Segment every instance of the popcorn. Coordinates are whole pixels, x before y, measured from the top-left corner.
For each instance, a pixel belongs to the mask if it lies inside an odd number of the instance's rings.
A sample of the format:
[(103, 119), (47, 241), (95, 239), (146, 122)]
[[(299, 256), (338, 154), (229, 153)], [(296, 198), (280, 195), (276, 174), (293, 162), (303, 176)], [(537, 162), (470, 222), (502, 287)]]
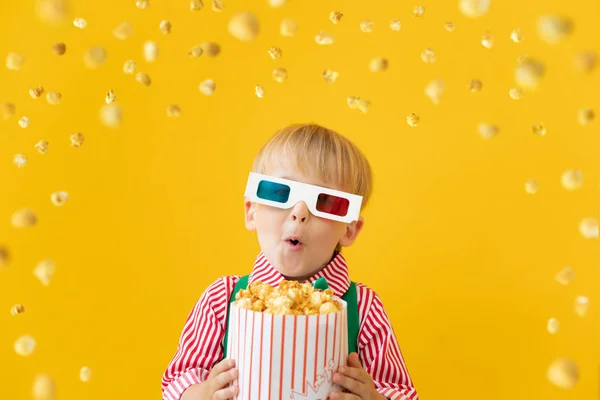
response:
[(510, 35), (511, 40), (516, 43), (519, 43), (524, 40), (524, 36), (520, 28), (517, 28), (513, 30)]
[(209, 96), (213, 94), (216, 88), (216, 85), (214, 81), (210, 79), (206, 79), (199, 85), (199, 89), (202, 94)]
[(78, 148), (83, 144), (84, 140), (84, 136), (82, 133), (78, 132), (79, 133), (74, 133), (70, 135), (70, 139), (72, 147)]
[(449, 21), (445, 25), (445, 29), (449, 32), (453, 32), (455, 29), (455, 25), (454, 23)]
[(7, 56), (6, 61), (6, 68), (10, 70), (18, 71), (21, 67), (24, 62), (24, 57), (19, 54), (14, 52), (10, 52)]
[(424, 14), (425, 10), (424, 6), (415, 6), (413, 10), (413, 15), (416, 17), (420, 17)]
[(17, 167), (22, 168), (26, 166), (27, 164), (27, 157), (23, 154), (19, 153), (15, 155), (13, 159), (13, 162)]
[(296, 32), (297, 32), (298, 26), (296, 22), (290, 19), (283, 19), (280, 25), (280, 34), (283, 36), (290, 37), (295, 36)]
[(481, 138), (486, 140), (490, 139), (494, 137), (498, 134), (499, 130), (499, 129), (496, 125), (487, 123), (480, 123), (478, 126), (478, 131), (480, 135)]
[(490, 4), (490, 0), (460, 0), (459, 5), (459, 9), (464, 15), (468, 17), (475, 18), (480, 17), (486, 14), (489, 10)]
[(56, 396), (56, 386), (54, 381), (49, 375), (45, 374), (38, 374), (35, 378), (32, 389), (32, 396), (34, 400), (55, 400)]
[(24, 129), (28, 127), (30, 123), (30, 119), (26, 116), (22, 116), (19, 120), (18, 123), (20, 127)]
[(470, 80), (467, 86), (470, 92), (480, 92), (482, 88), (482, 83), (480, 80), (476, 79), (471, 79), (473, 80)]
[(149, 6), (149, 0), (137, 0), (136, 2), (136, 6), (140, 9), (147, 9)]
[(561, 183), (563, 187), (567, 190), (572, 191), (581, 188), (583, 185), (583, 173), (579, 170), (574, 169), (572, 170), (567, 170), (562, 174), (561, 179)]
[(40, 154), (46, 154), (48, 151), (49, 144), (48, 141), (44, 140), (41, 140), (33, 146)]
[(53, 278), (56, 269), (54, 261), (49, 259), (45, 259), (38, 263), (33, 272), (35, 277), (45, 286), (49, 286), (52, 278)]
[(525, 184), (525, 189), (526, 193), (531, 194), (536, 194), (539, 189), (539, 184), (537, 180), (532, 178), (532, 179), (527, 180)]
[(439, 104), (442, 95), (444, 94), (446, 86), (444, 81), (441, 79), (434, 79), (427, 84), (424, 91), (426, 96), (435, 104)]
[(218, 0), (212, 0), (212, 10), (216, 12), (222, 12), (224, 8), (224, 4), (222, 1)]
[(573, 22), (569, 19), (556, 15), (543, 15), (537, 18), (537, 32), (540, 38), (548, 44), (554, 45), (559, 43), (570, 34), (573, 32)]
[(574, 309), (576, 314), (581, 317), (584, 317), (587, 313), (589, 309), (589, 299), (585, 296), (577, 296), (575, 300), (575, 304)]
[(143, 51), (144, 59), (148, 62), (154, 62), (157, 58), (159, 54), (159, 48), (157, 44), (153, 41), (146, 41), (144, 44)]
[(586, 125), (590, 123), (594, 120), (595, 116), (595, 112), (590, 108), (584, 108), (578, 111), (578, 120), (579, 124), (584, 125)]
[(324, 71), (322, 75), (325, 81), (330, 84), (335, 83), (339, 75), (339, 73), (333, 70), (329, 69), (328, 69)]
[(547, 371), (547, 377), (550, 382), (556, 386), (563, 389), (572, 389), (575, 385), (579, 378), (579, 369), (577, 364), (569, 358), (558, 358), (549, 367)]
[(423, 62), (428, 63), (433, 63), (436, 61), (436, 57), (434, 52), (432, 49), (428, 48), (421, 53), (421, 58)]
[(84, 62), (87, 68), (98, 68), (106, 62), (107, 56), (107, 52), (105, 48), (101, 46), (94, 46), (86, 51), (84, 54)]
[(321, 31), (315, 36), (315, 40), (317, 44), (322, 45), (330, 45), (334, 43), (334, 37), (331, 35), (323, 31)]
[(204, 42), (200, 45), (201, 47), (204, 55), (208, 57), (214, 57), (218, 56), (221, 50), (221, 49), (220, 45), (214, 42)]
[(58, 191), (51, 194), (51, 201), (54, 205), (58, 207), (62, 206), (67, 202), (69, 198), (69, 194), (66, 192), (62, 191)]
[(135, 73), (136, 69), (136, 63), (132, 60), (126, 60), (124, 64), (123, 69), (125, 73), (126, 74), (131, 75)]
[(181, 108), (176, 104), (172, 104), (167, 107), (167, 115), (172, 118), (176, 118), (180, 116), (181, 110)]
[(284, 82), (288, 78), (288, 74), (286, 69), (282, 67), (278, 67), (273, 70), (272, 75), (274, 80), (280, 83)]
[(204, 8), (204, 5), (203, 0), (190, 0), (190, 4), (189, 7), (190, 11), (198, 11)]
[(21, 304), (15, 304), (11, 309), (11, 315), (15, 316), (21, 314), (25, 312), (25, 309), (23, 305)]
[(412, 127), (417, 127), (420, 121), (420, 117), (414, 113), (410, 113), (406, 118), (407, 122), (407, 124)]
[(87, 22), (85, 19), (81, 18), (75, 18), (73, 22), (74, 26), (80, 29), (85, 29), (87, 26)]
[(150, 86), (151, 84), (151, 79), (147, 73), (142, 72), (138, 72), (135, 77), (136, 81), (145, 86)]
[(373, 30), (374, 24), (372, 21), (368, 20), (364, 20), (360, 22), (360, 27), (361, 31), (367, 33), (371, 33)]
[(36, 346), (36, 342), (34, 338), (28, 335), (25, 335), (20, 337), (15, 341), (14, 345), (14, 349), (17, 354), (21, 356), (28, 356), (32, 354)]
[(372, 59), (369, 63), (369, 67), (370, 71), (374, 72), (378, 72), (385, 71), (388, 67), (389, 63), (388, 60), (382, 57), (377, 57)]
[(80, 380), (85, 383), (90, 381), (92, 376), (92, 372), (90, 367), (84, 366), (82, 368), (81, 366), (79, 377), (80, 375)]
[(57, 105), (60, 104), (62, 96), (60, 93), (54, 91), (50, 91), (46, 93), (46, 100), (49, 104), (53, 105)]
[(8, 119), (13, 115), (14, 115), (16, 111), (16, 108), (15, 104), (11, 103), (4, 103), (0, 104), (0, 111), (4, 120)]
[(240, 12), (232, 16), (227, 26), (229, 33), (235, 38), (241, 41), (251, 41), (255, 39), (259, 33), (260, 29), (259, 20), (254, 14), (247, 12)]
[(393, 19), (389, 22), (389, 26), (391, 30), (397, 32), (401, 30), (401, 23), (399, 19)]
[(540, 124), (534, 124), (532, 129), (534, 134), (540, 136), (545, 136), (546, 134), (546, 129), (544, 125)]
[(341, 12), (337, 11), (331, 11), (329, 18), (333, 24), (338, 24), (343, 16), (343, 15)]
[(26, 228), (35, 226), (37, 222), (37, 218), (36, 214), (32, 211), (28, 209), (20, 209), (15, 211), (12, 215), (11, 219), (11, 223), (14, 227), (19, 228)]
[(172, 25), (170, 21), (166, 20), (162, 20), (159, 25), (159, 30), (164, 34), (169, 34), (171, 33)]
[(255, 93), (258, 98), (264, 98), (265, 94), (265, 88), (260, 85), (256, 85), (255, 88)]
[(329, 289), (323, 291), (316, 289), (309, 283), (300, 283), (296, 281), (289, 281), (283, 280), (276, 289), (268, 284), (260, 282), (256, 282), (248, 286), (248, 288), (237, 293), (235, 304), (240, 308), (277, 315), (309, 315), (336, 313), (342, 310), (341, 303), (335, 299), (333, 291)]
[(586, 217), (581, 220), (579, 226), (579, 230), (581, 235), (586, 239), (597, 239), (599, 235), (599, 231), (598, 220), (593, 217)]
[(122, 121), (122, 115), (121, 108), (118, 104), (114, 103), (112, 104), (107, 104), (101, 107), (100, 112), (100, 118), (102, 123), (106, 126), (110, 128), (118, 128)]
[(493, 47), (494, 43), (494, 38), (492, 34), (488, 31), (483, 34), (481, 41), (481, 43), (485, 48), (490, 49)]
[(519, 87), (531, 90), (534, 90), (538, 86), (540, 81), (544, 74), (544, 66), (542, 63), (524, 56), (519, 62), (515, 70), (515, 79)]
[(573, 280), (575, 276), (575, 272), (574, 271), (570, 266), (566, 266), (555, 276), (555, 280), (562, 285), (567, 285)]
[(198, 58), (203, 54), (203, 50), (201, 46), (194, 46), (188, 51), (188, 55), (192, 58)]
[(557, 333), (560, 327), (560, 323), (559, 323), (558, 319), (554, 318), (550, 318), (547, 323), (547, 329), (549, 333), (553, 335)]
[(130, 37), (133, 33), (133, 29), (130, 23), (128, 22), (121, 22), (113, 31), (113, 36), (120, 40), (125, 40)]
[(518, 88), (511, 88), (509, 91), (509, 96), (514, 100), (518, 100), (523, 98), (524, 96), (522, 89)]
[(282, 51), (280, 48), (273, 46), (268, 49), (268, 53), (271, 57), (272, 59), (276, 60), (280, 59), (282, 55)]
[(106, 104), (110, 104), (116, 101), (117, 99), (115, 94), (113, 90), (111, 88), (107, 93), (105, 97), (105, 100)]
[(35, 99), (39, 98), (44, 92), (44, 88), (42, 86), (38, 86), (31, 89), (30, 89), (29, 93), (32, 98)]

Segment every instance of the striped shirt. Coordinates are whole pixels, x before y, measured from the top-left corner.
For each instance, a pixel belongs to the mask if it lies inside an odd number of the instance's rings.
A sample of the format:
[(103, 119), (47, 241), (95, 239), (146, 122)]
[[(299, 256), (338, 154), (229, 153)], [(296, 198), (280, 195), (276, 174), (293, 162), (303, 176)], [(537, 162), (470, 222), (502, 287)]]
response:
[[(178, 348), (163, 376), (162, 381), (163, 400), (178, 400), (188, 387), (206, 380), (213, 366), (224, 357), (224, 337), (229, 299), (240, 276), (226, 276), (218, 279), (203, 293), (187, 318), (179, 342)], [(374, 291), (363, 284), (356, 283), (360, 325), (358, 341), (358, 353), (361, 363), (373, 379), (376, 390), (388, 399), (403, 399), (417, 400), (418, 396), (408, 372), (390, 322), (380, 299)], [(307, 280), (310, 284), (320, 278), (324, 277), (335, 294), (341, 297), (350, 286), (349, 273), (345, 258), (339, 252), (326, 267)], [(259, 281), (276, 286), (285, 279), (269, 262), (261, 251), (256, 260), (249, 278), (249, 284)]]

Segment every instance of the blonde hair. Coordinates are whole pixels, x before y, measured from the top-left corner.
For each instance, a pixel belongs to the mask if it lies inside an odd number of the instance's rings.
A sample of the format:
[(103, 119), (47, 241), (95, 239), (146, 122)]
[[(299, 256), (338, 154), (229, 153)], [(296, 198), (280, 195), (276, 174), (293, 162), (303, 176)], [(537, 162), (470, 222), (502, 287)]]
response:
[[(366, 206), (371, 195), (373, 183), (372, 171), (368, 160), (358, 147), (347, 138), (336, 132), (314, 123), (309, 124), (295, 124), (287, 126), (275, 133), (259, 151), (253, 163), (253, 172), (264, 173), (271, 167), (277, 165), (277, 158), (282, 156), (302, 174), (316, 176), (326, 184), (340, 187), (343, 191), (363, 196), (362, 209)], [(336, 247), (336, 252), (342, 251), (339, 243)]]

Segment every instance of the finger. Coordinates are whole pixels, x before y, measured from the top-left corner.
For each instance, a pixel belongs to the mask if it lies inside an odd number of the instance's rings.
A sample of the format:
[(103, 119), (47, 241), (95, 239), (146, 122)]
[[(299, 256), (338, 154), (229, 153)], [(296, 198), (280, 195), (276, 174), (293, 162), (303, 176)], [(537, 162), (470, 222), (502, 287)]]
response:
[(344, 375), (336, 373), (333, 378), (334, 382), (346, 389), (355, 394), (360, 394), (365, 391), (363, 390), (366, 385), (354, 379)]
[(210, 378), (214, 377), (234, 367), (235, 365), (235, 360), (229, 359), (224, 359), (215, 365), (212, 369), (209, 375), (209, 379)]
[(238, 376), (238, 370), (234, 368), (221, 373), (214, 378), (214, 383), (213, 390), (218, 390), (223, 388), (235, 380)]
[(362, 399), (358, 396), (352, 393), (332, 392), (331, 391), (330, 396), (331, 400), (360, 400)]
[(355, 351), (348, 356), (348, 365), (349, 367), (358, 368), (363, 368), (358, 355)]
[(371, 383), (371, 378), (367, 371), (362, 368), (341, 367), (337, 369), (339, 373), (346, 376), (356, 380), (364, 384)]
[(217, 400), (226, 400), (231, 399), (237, 395), (239, 390), (238, 386), (231, 386), (217, 391), (213, 394), (212, 399)]

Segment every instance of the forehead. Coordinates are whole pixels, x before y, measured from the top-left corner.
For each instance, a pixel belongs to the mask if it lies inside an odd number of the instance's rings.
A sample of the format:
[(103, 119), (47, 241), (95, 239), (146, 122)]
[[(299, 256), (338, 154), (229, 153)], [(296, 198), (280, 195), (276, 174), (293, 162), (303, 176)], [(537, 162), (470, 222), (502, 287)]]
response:
[(339, 185), (334, 182), (329, 182), (322, 178), (315, 168), (309, 168), (305, 171), (303, 171), (291, 161), (291, 159), (287, 157), (273, 157), (265, 168), (264, 174), (277, 177), (304, 183), (328, 188), (343, 191), (343, 190)]

